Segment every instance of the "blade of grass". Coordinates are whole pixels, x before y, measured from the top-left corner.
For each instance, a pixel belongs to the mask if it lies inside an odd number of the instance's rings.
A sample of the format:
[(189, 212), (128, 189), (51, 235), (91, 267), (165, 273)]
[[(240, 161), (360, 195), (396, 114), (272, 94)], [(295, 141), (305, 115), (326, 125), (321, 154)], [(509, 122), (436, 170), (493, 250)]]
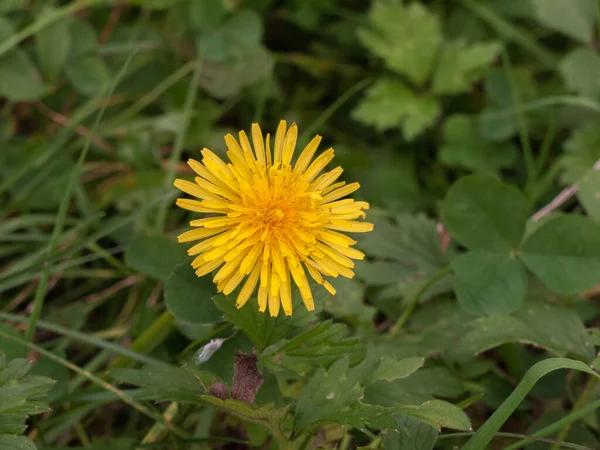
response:
[(484, 449), (498, 432), (502, 426), (520, 404), (529, 392), (542, 377), (551, 372), (561, 369), (569, 369), (578, 370), (587, 373), (596, 377), (600, 377), (594, 370), (582, 362), (564, 358), (550, 358), (537, 363), (528, 370), (519, 384), (510, 395), (465, 445), (462, 450), (479, 450)]
[[(168, 364), (148, 356), (134, 351), (119, 344), (115, 344), (88, 334), (74, 330), (68, 329), (52, 323), (41, 320), (38, 323), (38, 327), (70, 338), (96, 347), (102, 348), (111, 352), (141, 363), (156, 366), (168, 366)], [(27, 323), (29, 319), (15, 314), (0, 312), (0, 319), (18, 323)]]
[[(176, 172), (177, 164), (181, 158), (182, 153), (188, 128), (191, 118), (194, 104), (197, 98), (203, 64), (202, 59), (196, 60), (195, 69), (189, 82), (183, 109), (183, 117), (181, 127), (177, 135), (174, 147), (170, 156), (167, 169), (164, 180), (164, 188), (167, 192), (172, 190)], [(168, 209), (171, 203), (165, 200), (159, 207), (156, 222), (156, 229), (161, 232), (165, 227)]]
[(50, 13), (41, 16), (33, 23), (10, 37), (0, 44), (0, 56), (3, 56), (15, 47), (21, 42), (34, 35), (39, 31), (48, 26), (58, 21), (75, 13), (76, 11), (104, 4), (116, 4), (119, 0), (81, 0), (72, 3), (62, 8), (59, 8)]
[(301, 147), (307, 142), (308, 138), (328, 120), (335, 112), (353, 96), (371, 84), (373, 80), (370, 76), (359, 81), (352, 86), (334, 102), (321, 113), (300, 135), (298, 139), (299, 147)]
[(480, 1), (472, 0), (459, 0), (462, 5), (479, 17), (497, 32), (502, 37), (519, 45), (528, 52), (546, 67), (554, 70), (557, 66), (557, 58), (543, 47), (537, 43), (535, 39), (526, 31), (506, 20)]
[[(559, 444), (563, 448), (577, 450), (593, 450), (592, 448), (580, 445), (548, 438), (538, 437), (533, 435), (529, 436), (516, 433), (498, 432), (494, 437), (502, 437), (520, 439), (525, 439), (530, 442), (540, 442), (552, 444)], [(473, 436), (474, 432), (461, 432), (459, 433), (451, 433), (438, 436), (438, 440), (453, 438)], [(513, 447), (505, 447), (504, 450), (507, 450)]]
[(70, 370), (85, 377), (93, 383), (105, 390), (115, 394), (118, 398), (134, 408), (141, 413), (166, 426), (172, 432), (179, 437), (186, 438), (187, 434), (172, 424), (167, 422), (161, 414), (157, 413), (136, 400), (117, 387), (106, 382), (100, 378), (63, 358), (56, 355), (33, 343), (29, 342), (24, 339), (7, 333), (0, 330), (0, 336), (7, 339), (25, 346), (39, 353), (64, 366)]
[[(79, 179), (81, 169), (86, 158), (91, 144), (91, 138), (101, 121), (107, 106), (106, 103), (100, 110), (98, 114), (91, 130), (92, 133), (87, 137), (84, 145), (76, 165), (70, 178), (66, 189), (61, 201), (54, 226), (47, 255), (48, 260), (53, 256), (57, 248), (58, 239), (62, 233), (69, 206), (74, 188)], [(33, 304), (33, 309), (30, 316), (30, 320), (25, 335), (25, 340), (32, 341), (35, 333), (37, 323), (40, 319), (45, 297), (47, 287), (51, 274), (50, 267), (47, 261), (45, 266), (35, 293)], [(109, 98), (113, 93), (121, 79), (125, 74), (129, 65), (137, 53), (137, 49), (131, 52), (109, 87), (107, 94)]]

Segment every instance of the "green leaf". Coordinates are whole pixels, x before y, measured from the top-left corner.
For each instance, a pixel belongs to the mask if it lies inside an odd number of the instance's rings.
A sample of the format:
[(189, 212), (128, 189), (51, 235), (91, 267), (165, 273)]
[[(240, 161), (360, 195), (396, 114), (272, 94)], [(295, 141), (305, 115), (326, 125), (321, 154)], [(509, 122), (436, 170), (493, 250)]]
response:
[[(34, 375), (40, 375), (55, 380), (55, 384), (48, 392), (45, 398), (45, 402), (52, 403), (67, 395), (69, 389), (68, 388), (69, 372), (68, 368), (54, 360), (53, 360), (46, 356), (41, 356), (36, 362), (32, 369), (31, 373)], [(64, 359), (66, 356), (65, 352), (60, 351), (55, 353)]]
[(54, 381), (46, 377), (30, 375), (31, 363), (25, 359), (15, 359), (7, 363), (4, 353), (0, 353), (0, 448), (7, 450), (12, 449), (35, 449), (35, 445), (26, 438), (18, 435), (25, 431), (24, 423), (27, 416), (43, 413), (49, 409), (47, 405), (39, 400), (54, 386)]
[(471, 423), (468, 417), (460, 408), (445, 401), (439, 400), (431, 400), (417, 406), (411, 405), (396, 408), (396, 412), (425, 421), (438, 429), (442, 428), (448, 428), (460, 430), (471, 430)]
[(432, 91), (438, 94), (457, 94), (470, 91), (473, 84), (482, 78), (491, 64), (498, 56), (502, 47), (500, 43), (496, 42), (469, 44), (463, 41), (455, 41), (444, 45), (442, 50), (440, 59), (433, 76)]
[[(589, 360), (594, 356), (593, 348), (589, 343), (589, 339), (582, 320), (574, 310), (559, 305), (536, 301), (528, 301), (521, 309), (512, 315), (497, 315), (478, 318), (466, 323), (457, 344), (449, 349), (448, 356), (459, 361), (466, 361), (481, 353), (506, 343), (528, 343), (545, 349), (559, 356), (563, 356), (572, 353)], [(555, 332), (560, 329), (560, 333)]]
[(504, 402), (491, 416), (467, 443), (462, 450), (478, 450), (486, 448), (496, 434), (534, 386), (542, 377), (549, 373), (559, 369), (567, 369), (578, 370), (596, 377), (600, 376), (584, 363), (563, 358), (553, 358), (541, 361), (537, 363), (529, 369), (519, 384)]
[(583, 216), (575, 215), (564, 215), (550, 220), (537, 229), (527, 240), (523, 245), (519, 255), (523, 262), (542, 282), (555, 291), (563, 293), (578, 293), (591, 288), (600, 283), (600, 225), (596, 224)]
[[(440, 248), (440, 241), (435, 222), (423, 215), (399, 214), (394, 222), (384, 215), (373, 212), (368, 219), (375, 224), (374, 230), (359, 237), (359, 247), (368, 255), (378, 259), (374, 261), (358, 261), (355, 270), (358, 277), (370, 285), (380, 286), (384, 288), (375, 299), (377, 305), (391, 315), (397, 315), (402, 305), (397, 301), (398, 297), (408, 298), (415, 294), (430, 278), (437, 274), (449, 264), (449, 258)], [(452, 285), (447, 277), (432, 285), (423, 298), (425, 300), (452, 289)]]
[[(294, 422), (294, 429), (298, 430), (310, 425), (331, 422), (341, 424), (347, 424), (359, 427), (366, 423), (370, 423), (376, 426), (387, 427), (393, 426), (392, 414), (394, 410), (390, 408), (385, 408), (359, 402), (363, 395), (364, 389), (373, 383), (383, 379), (394, 379), (408, 376), (422, 366), (423, 360), (419, 358), (411, 358), (405, 361), (395, 361), (388, 358), (368, 358), (358, 366), (350, 368), (349, 358), (345, 357), (335, 362), (328, 370), (320, 369), (309, 379), (297, 404)], [(392, 374), (392, 369), (398, 369), (398, 373)]]
[(5, 0), (1, 2), (0, 7), (0, 12), (8, 12), (16, 10), (22, 10), (28, 6), (29, 0)]
[[(125, 262), (127, 266), (141, 273), (149, 276), (164, 283), (170, 275), (180, 263), (186, 259), (186, 254), (184, 246), (180, 245), (173, 239), (163, 236), (154, 235), (156, 236), (136, 236), (131, 239), (125, 250)], [(189, 270), (193, 272), (188, 266)]]
[(223, 0), (214, 0), (210, 1), (195, 1), (189, 2), (189, 17), (193, 25), (199, 30), (205, 33), (209, 33), (215, 30), (221, 23), (225, 17), (227, 12), (227, 8)]
[(564, 169), (564, 173), (562, 177), (562, 181), (567, 184), (571, 184), (576, 183), (592, 168), (596, 161), (600, 160), (600, 122), (594, 120), (590, 120), (573, 132), (569, 139), (565, 141), (564, 148), (565, 151), (560, 161), (561, 165)]
[(588, 171), (588, 173), (581, 178), (578, 184), (577, 196), (588, 214), (596, 223), (600, 223), (600, 171), (592, 169)]
[(367, 89), (366, 95), (352, 112), (352, 118), (365, 124), (370, 125), (381, 131), (397, 127), (401, 127), (406, 140), (411, 140), (422, 132), (433, 123), (440, 114), (440, 106), (435, 98), (422, 96), (416, 94), (398, 79), (382, 78), (377, 81)]
[(395, 416), (398, 426), (396, 430), (391, 430), (386, 436), (384, 440), (384, 450), (433, 450), (437, 439), (438, 433), (435, 427), (428, 423), (410, 416), (403, 415)]
[(578, 48), (567, 54), (560, 64), (559, 69), (562, 76), (569, 91), (576, 92), (588, 97), (596, 98), (600, 90), (600, 56), (595, 52), (587, 48)]
[(356, 325), (365, 325), (372, 324), (376, 312), (375, 308), (365, 303), (364, 299), (366, 287), (355, 279), (351, 279), (339, 277), (330, 281), (336, 291), (336, 295), (329, 295), (325, 297), (325, 302), (324, 309), (335, 317), (342, 319)]
[(451, 234), (460, 244), (473, 249), (483, 249), (503, 252), (518, 247), (524, 232), (528, 214), (528, 208), (526, 200), (522, 193), (515, 187), (504, 184), (491, 176), (472, 175), (462, 178), (452, 186), (446, 197), (443, 207), (444, 222)]
[(261, 16), (254, 11), (249, 9), (243, 9), (238, 11), (231, 17), (227, 20), (225, 24), (221, 27), (220, 31), (232, 38), (244, 46), (254, 46), (260, 44), (262, 40), (264, 32)]
[(346, 326), (342, 324), (334, 324), (330, 321), (325, 321), (320, 323), (289, 340), (285, 340), (266, 349), (262, 355), (263, 363), (272, 371), (284, 370), (300, 375), (305, 375), (319, 367), (327, 367), (342, 357), (347, 356), (351, 365), (356, 365), (364, 359), (366, 353), (364, 345), (356, 338), (347, 338), (348, 331)]
[(27, 438), (23, 436), (19, 436), (3, 434), (0, 434), (0, 447), (4, 450), (36, 450), (35, 444)]
[(391, 69), (406, 76), (410, 80), (416, 84), (422, 85), (428, 78), (430, 73), (442, 39), (439, 22), (421, 3), (415, 2), (407, 5), (379, 2), (374, 2), (369, 14), (370, 28), (363, 28), (359, 30), (358, 35), (364, 45), (375, 54), (384, 59), (387, 66)]
[(216, 288), (209, 276), (197, 277), (192, 267), (187, 264), (181, 264), (172, 273), (166, 281), (164, 294), (166, 306), (174, 317), (185, 322), (200, 324), (207, 324), (217, 322), (222, 319), (222, 314), (215, 306), (213, 302), (213, 297), (216, 293)]
[(80, 93), (89, 96), (95, 95), (107, 86), (110, 81), (110, 75), (106, 65), (102, 59), (94, 55), (88, 55), (77, 59), (68, 63), (66, 67), (66, 76), (75, 89)]
[(137, 394), (140, 398), (158, 401), (171, 401), (193, 403), (197, 403), (200, 396), (205, 394), (215, 378), (206, 372), (196, 370), (192, 372), (183, 368), (172, 366), (153, 366), (142, 369), (114, 369), (110, 371), (110, 376), (120, 382), (143, 388)]
[(97, 32), (93, 26), (86, 21), (74, 18), (71, 18), (69, 25), (69, 29), (71, 44), (69, 48), (68, 61), (71, 62), (86, 56), (95, 56), (99, 44)]
[(25, 101), (36, 100), (44, 96), (47, 90), (43, 82), (37, 69), (25, 52), (21, 50), (15, 50), (4, 56), (0, 60), (0, 95), (7, 98), (12, 101)]
[(534, 14), (539, 22), (549, 28), (564, 34), (567, 36), (580, 41), (584, 43), (589, 44), (593, 38), (595, 21), (597, 14), (594, 0), (532, 0), (534, 8)]
[(517, 152), (513, 144), (507, 142), (503, 143), (490, 142), (482, 136), (474, 119), (464, 115), (455, 114), (448, 118), (444, 123), (443, 136), (444, 144), (440, 149), (439, 158), (442, 163), (450, 167), (461, 167), (477, 172), (495, 173), (503, 168), (512, 166), (516, 160)]
[[(53, 23), (37, 32), (35, 41), (38, 60), (43, 71), (51, 79), (55, 79), (62, 70), (67, 60), (71, 43), (71, 37), (67, 19)], [(52, 8), (46, 8), (42, 13), (40, 19), (46, 17), (50, 14), (55, 13), (56, 9)]]
[[(282, 310), (276, 318), (269, 317), (269, 312), (259, 312), (258, 303), (255, 297), (250, 298), (246, 305), (239, 310), (235, 305), (235, 292), (229, 296), (216, 295), (213, 300), (218, 309), (222, 311), (227, 318), (245, 333), (261, 352), (270, 345), (276, 343), (283, 338), (290, 335), (294, 330), (305, 327), (308, 323), (317, 321), (317, 314), (322, 306), (321, 298), (315, 298), (315, 311), (310, 312), (306, 310), (297, 291), (292, 290), (293, 312), (292, 316), (285, 316)], [(321, 293), (322, 288), (312, 286), (314, 294)]]
[(527, 286), (527, 275), (520, 262), (510, 252), (500, 253), (483, 250), (474, 250), (461, 255), (452, 261), (452, 267), (454, 274), (454, 286), (458, 302), (465, 311), (476, 315), (495, 314), (506, 314), (517, 310), (524, 302)]

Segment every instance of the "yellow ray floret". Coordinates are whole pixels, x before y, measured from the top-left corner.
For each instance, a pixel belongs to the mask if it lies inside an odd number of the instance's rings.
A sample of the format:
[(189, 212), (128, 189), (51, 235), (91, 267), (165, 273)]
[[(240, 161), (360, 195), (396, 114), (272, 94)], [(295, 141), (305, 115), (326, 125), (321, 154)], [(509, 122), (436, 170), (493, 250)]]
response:
[(373, 224), (355, 220), (366, 217), (367, 202), (344, 198), (359, 188), (359, 183), (336, 182), (343, 172), (342, 167), (320, 174), (334, 157), (334, 149), (329, 149), (314, 159), (322, 137), (316, 136), (294, 160), (294, 153), (298, 136), (298, 128), (294, 123), (288, 128), (285, 121), (281, 121), (277, 129), (272, 150), (268, 133), (265, 140), (258, 124), (252, 124), (251, 141), (243, 130), (239, 134), (239, 140), (230, 134), (224, 137), (227, 148), (228, 164), (207, 148), (202, 150), (203, 161), (189, 160), (188, 164), (197, 175), (194, 181), (176, 180), (174, 186), (197, 199), (177, 199), (177, 205), (188, 210), (211, 215), (189, 222), (193, 229), (179, 235), (179, 242), (199, 241), (189, 248), (188, 254), (193, 257), (192, 267), (200, 277), (212, 272), (218, 291), (228, 295), (241, 285), (235, 305), (240, 309), (256, 291), (259, 311), (269, 309), (270, 316), (278, 316), (281, 307), (286, 315), (292, 315), (291, 285), (296, 284), (307, 310), (314, 310), (313, 296), (307, 275), (333, 295), (336, 291), (324, 276), (353, 278), (354, 259), (363, 259), (365, 255), (351, 246), (357, 242), (341, 232), (367, 232), (373, 230)]

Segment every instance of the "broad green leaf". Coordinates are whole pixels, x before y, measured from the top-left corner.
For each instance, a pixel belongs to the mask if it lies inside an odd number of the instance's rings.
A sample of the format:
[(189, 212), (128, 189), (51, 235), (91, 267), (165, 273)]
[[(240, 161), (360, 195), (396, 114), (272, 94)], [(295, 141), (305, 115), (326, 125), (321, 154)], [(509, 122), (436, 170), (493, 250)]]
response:
[(512, 315), (498, 315), (483, 317), (467, 322), (462, 329), (461, 336), (456, 345), (449, 348), (447, 354), (454, 359), (465, 361), (479, 354), (503, 344), (513, 342), (528, 343), (545, 349), (559, 356), (563, 356), (572, 353), (588, 360), (594, 357), (593, 349), (591, 345), (582, 320), (574, 310), (559, 305), (536, 301), (528, 301), (521, 309)]
[(221, 23), (224, 19), (227, 13), (227, 6), (223, 0), (214, 0), (210, 1), (195, 1), (189, 2), (189, 17), (192, 23), (196, 28), (204, 33), (209, 33), (215, 30)]
[[(399, 378), (408, 376), (419, 368), (422, 364), (423, 360), (412, 358), (406, 361), (395, 361), (388, 358), (368, 358), (358, 366), (351, 368), (349, 359), (345, 357), (335, 362), (329, 369), (318, 369), (314, 375), (309, 379), (297, 404), (294, 422), (294, 429), (298, 430), (309, 425), (329, 422), (341, 424), (347, 424), (358, 427), (368, 423), (383, 427), (391, 427), (393, 423), (392, 414), (394, 409), (362, 403), (363, 392), (366, 387), (384, 378)], [(389, 371), (393, 368), (398, 369), (398, 373), (392, 375)]]
[(172, 366), (154, 366), (141, 369), (114, 369), (110, 371), (111, 377), (122, 383), (138, 386), (142, 388), (137, 395), (141, 398), (158, 401), (172, 401), (194, 403), (198, 403), (198, 397), (205, 394), (215, 378), (209, 373), (195, 370), (193, 373), (183, 368)]
[(87, 21), (71, 18), (69, 25), (69, 30), (71, 39), (71, 44), (69, 47), (68, 61), (71, 62), (86, 56), (94, 56), (98, 47), (98, 35), (95, 28)]
[(95, 95), (107, 86), (110, 81), (110, 75), (107, 67), (102, 59), (94, 55), (89, 55), (78, 58), (74, 61), (70, 61), (66, 67), (66, 76), (75, 89), (82, 94), (89, 96)]
[(435, 71), (433, 78), (432, 87), (434, 93), (441, 94), (458, 94), (462, 92), (470, 91), (472, 84), (481, 79), (485, 74), (491, 63), (496, 59), (502, 48), (500, 43), (496, 42), (469, 44), (463, 41), (455, 41), (446, 44), (442, 47), (441, 56)]
[(540, 227), (527, 239), (519, 253), (520, 257), (525, 264), (542, 282), (555, 291), (563, 293), (578, 293), (591, 288), (600, 283), (600, 226), (585, 217), (577, 215), (563, 215), (548, 221)]
[[(445, 367), (432, 367), (430, 368), (423, 368), (405, 377), (387, 381), (382, 379), (366, 387), (363, 402), (390, 408), (400, 407), (406, 405), (418, 405), (426, 401), (433, 400), (438, 397), (451, 398), (457, 398), (465, 393), (466, 385)], [(406, 358), (398, 361), (404, 365), (404, 361), (416, 361), (416, 358)], [(395, 345), (401, 345), (397, 341)]]
[[(369, 256), (379, 258), (374, 261), (357, 261), (355, 270), (358, 278), (364, 280), (368, 285), (383, 286), (383, 290), (379, 292), (376, 299), (377, 305), (391, 315), (398, 315), (402, 305), (397, 301), (398, 297), (408, 298), (415, 294), (425, 282), (449, 265), (449, 258), (440, 248), (440, 239), (436, 227), (436, 222), (422, 215), (399, 214), (394, 222), (384, 215), (371, 213), (370, 220), (376, 225), (373, 231), (358, 237), (359, 241), (358, 246)], [(435, 295), (452, 290), (452, 283), (445, 277), (430, 287), (423, 298), (428, 299)]]
[(518, 309), (524, 301), (527, 287), (527, 275), (520, 262), (508, 251), (503, 253), (484, 250), (474, 250), (460, 255), (451, 262), (454, 275), (454, 287), (459, 304), (467, 312), (478, 315), (495, 314), (505, 314), (510, 313)]
[(0, 447), (3, 450), (36, 450), (36, 445), (25, 436), (20, 436), (4, 434), (0, 434)]
[(461, 167), (477, 172), (495, 173), (503, 168), (513, 166), (517, 156), (516, 148), (510, 142), (498, 143), (487, 140), (482, 136), (475, 121), (468, 116), (456, 114), (445, 120), (443, 132), (444, 144), (440, 149), (439, 158), (442, 163), (450, 167)]
[(376, 1), (373, 5), (369, 15), (370, 27), (359, 29), (359, 37), (364, 45), (375, 54), (381, 57), (389, 68), (408, 77), (415, 84), (423, 84), (428, 78), (430, 73), (442, 39), (439, 23), (437, 17), (430, 13), (423, 4), (416, 2), (406, 5), (387, 3)]
[(243, 331), (256, 346), (261, 351), (285, 337), (289, 337), (294, 330), (305, 327), (309, 323), (318, 320), (316, 315), (322, 308), (321, 299), (317, 296), (322, 293), (322, 288), (312, 286), (315, 297), (315, 311), (310, 312), (306, 310), (298, 292), (292, 290), (293, 312), (292, 316), (285, 316), (282, 310), (276, 318), (270, 317), (269, 312), (259, 312), (257, 299), (253, 297), (239, 310), (235, 305), (236, 291), (229, 296), (218, 295), (213, 298), (215, 304), (230, 321)]
[(596, 377), (600, 377), (597, 373), (588, 366), (581, 362), (563, 358), (551, 358), (539, 362), (529, 369), (519, 384), (501, 406), (500, 406), (467, 443), (462, 450), (478, 450), (486, 448), (496, 434), (523, 400), (529, 392), (542, 377), (549, 373), (559, 369), (569, 369), (581, 371)]
[(417, 406), (409, 405), (397, 408), (395, 409), (399, 413), (422, 420), (434, 426), (439, 430), (441, 428), (448, 428), (460, 430), (472, 430), (470, 419), (460, 408), (450, 403), (440, 400), (431, 400)]
[(421, 133), (434, 122), (441, 112), (440, 106), (435, 98), (417, 95), (399, 79), (383, 78), (377, 81), (367, 89), (366, 95), (352, 112), (352, 118), (373, 127), (380, 131), (401, 127), (406, 140), (411, 140)]
[(340, 277), (331, 280), (331, 283), (336, 290), (336, 295), (325, 296), (325, 300), (324, 309), (334, 316), (356, 325), (365, 325), (372, 324), (376, 312), (375, 308), (365, 303), (364, 299), (366, 287), (355, 279), (351, 279)]
[[(186, 260), (186, 254), (184, 246), (177, 243), (174, 239), (159, 235), (149, 236), (138, 235), (132, 238), (125, 250), (125, 262), (127, 266), (141, 273), (149, 276), (164, 283), (177, 266)], [(191, 267), (187, 266), (192, 273)]]
[(513, 186), (507, 185), (490, 176), (472, 175), (462, 178), (452, 186), (446, 197), (443, 207), (444, 222), (450, 233), (460, 244), (473, 249), (483, 249), (503, 252), (519, 246), (528, 216), (528, 208), (526, 200), (522, 193)]
[(419, 419), (410, 416), (400, 415), (395, 417), (398, 425), (396, 430), (390, 430), (385, 437), (383, 446), (385, 450), (433, 450), (437, 439), (438, 433), (435, 427)]
[(263, 37), (264, 31), (261, 18), (255, 11), (248, 9), (243, 9), (238, 11), (224, 23), (220, 30), (228, 36), (245, 46), (254, 46), (260, 44)]
[(600, 90), (600, 56), (595, 52), (587, 48), (577, 48), (569, 53), (560, 63), (559, 69), (565, 81), (566, 87), (570, 91), (579, 93), (587, 97), (596, 98)]
[(182, 321), (198, 324), (207, 324), (216, 322), (222, 320), (222, 314), (215, 306), (213, 302), (213, 297), (216, 293), (216, 288), (209, 276), (197, 277), (192, 267), (184, 263), (177, 267), (171, 274), (166, 281), (164, 295), (167, 308), (176, 318)]
[[(67, 20), (63, 20), (54, 23), (38, 31), (35, 42), (36, 46), (37, 57), (41, 67), (45, 74), (51, 79), (55, 79), (62, 70), (67, 60), (71, 43), (71, 36)], [(47, 8), (42, 13), (41, 17), (55, 13), (56, 9), (52, 8)]]
[(578, 186), (577, 195), (581, 203), (590, 217), (597, 223), (600, 223), (600, 171), (591, 169), (580, 179)]
[(564, 169), (562, 181), (567, 184), (577, 183), (587, 173), (600, 158), (600, 122), (594, 120), (590, 120), (573, 132), (569, 139), (565, 141), (564, 146), (565, 151), (560, 161), (561, 165)]
[(590, 43), (593, 37), (595, 24), (597, 15), (595, 0), (532, 0), (534, 8), (534, 15), (540, 23), (551, 29), (552, 29), (584, 43)]
[(324, 321), (289, 340), (285, 340), (266, 349), (261, 356), (264, 364), (274, 371), (283, 370), (300, 375), (306, 375), (316, 367), (327, 367), (342, 357), (347, 356), (351, 365), (356, 365), (365, 358), (365, 347), (357, 338), (347, 338), (348, 331), (346, 326), (342, 324), (334, 324), (330, 321)]
[(27, 54), (21, 50), (15, 50), (4, 56), (0, 60), (0, 95), (7, 98), (12, 101), (26, 101), (35, 100), (43, 97), (47, 90), (43, 82), (37, 69)]

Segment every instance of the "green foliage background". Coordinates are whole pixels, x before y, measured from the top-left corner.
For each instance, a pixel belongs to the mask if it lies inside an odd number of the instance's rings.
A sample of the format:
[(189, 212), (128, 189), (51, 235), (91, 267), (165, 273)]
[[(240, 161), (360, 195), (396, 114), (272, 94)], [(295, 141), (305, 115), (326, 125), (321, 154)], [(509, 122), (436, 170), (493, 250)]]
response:
[[(600, 258), (600, 3), (596, 0), (128, 0), (1, 0), (0, 17), (0, 449), (254, 448), (305, 449), (313, 448), (426, 450), (460, 448), (596, 449), (600, 446), (598, 363)], [(205, 147), (224, 155), (223, 136), (257, 123), (272, 133), (280, 119), (299, 124), (301, 145), (317, 133), (324, 136), (324, 146), (334, 146), (347, 180), (361, 182), (359, 196), (373, 205), (368, 215), (376, 230), (357, 239), (368, 259), (356, 263), (356, 278), (331, 280), (339, 294), (316, 298), (317, 312), (307, 313), (298, 297), (293, 316), (272, 319), (258, 311), (255, 300), (237, 311), (231, 298), (219, 296), (209, 278), (196, 278), (176, 237), (193, 215), (174, 207), (173, 178), (191, 175), (184, 162)]]

